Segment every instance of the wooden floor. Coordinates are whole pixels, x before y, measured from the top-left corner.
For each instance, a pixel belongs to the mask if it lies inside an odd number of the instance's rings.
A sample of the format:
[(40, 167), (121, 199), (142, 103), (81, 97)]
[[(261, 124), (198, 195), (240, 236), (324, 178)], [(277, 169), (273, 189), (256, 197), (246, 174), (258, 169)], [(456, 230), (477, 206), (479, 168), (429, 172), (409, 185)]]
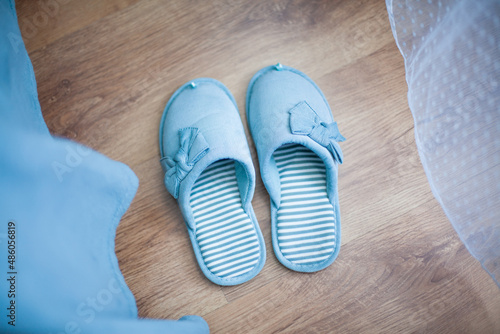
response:
[[(176, 318), (188, 314), (199, 314), (207, 320), (214, 333), (500, 333), (500, 290), (463, 245), (432, 194), (421, 165), (415, 145), (412, 116), (407, 104), (403, 61), (391, 33), (384, 1), (380, 0), (264, 0), (172, 1), (132, 0), (40, 0), (19, 0), (17, 6), (21, 29), (37, 76), (39, 96), (44, 116), (52, 133), (74, 139), (130, 166), (140, 179), (139, 191), (117, 230), (116, 251), (122, 272), (136, 298), (141, 317)], [(259, 177), (253, 205), (266, 241), (268, 259), (262, 272), (250, 282), (234, 287), (220, 287), (209, 282), (198, 268), (179, 209), (164, 187), (159, 157), (157, 134), (162, 111), (171, 94), (184, 82), (197, 77), (213, 77), (223, 82), (234, 93), (256, 164), (257, 159), (245, 119), (244, 100), (249, 79), (258, 69), (279, 62), (303, 70), (323, 89), (346, 141), (342, 146), (346, 160), (340, 169), (339, 189), (342, 218), (342, 246), (338, 259), (329, 268), (314, 274), (296, 273), (285, 268), (275, 259), (271, 246), (269, 198)]]

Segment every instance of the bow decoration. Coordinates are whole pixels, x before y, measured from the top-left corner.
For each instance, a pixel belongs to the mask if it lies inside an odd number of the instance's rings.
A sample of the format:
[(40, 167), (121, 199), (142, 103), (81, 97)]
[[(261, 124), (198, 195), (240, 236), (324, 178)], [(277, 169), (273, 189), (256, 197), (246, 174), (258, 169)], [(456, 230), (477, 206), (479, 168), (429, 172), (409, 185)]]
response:
[(343, 160), (343, 153), (338, 143), (346, 140), (340, 133), (336, 122), (328, 123), (323, 122), (306, 101), (302, 101), (295, 106), (289, 111), (290, 115), (290, 126), (292, 134), (309, 136), (312, 139), (329, 150), (333, 157), (338, 163), (342, 164)]
[(198, 128), (184, 128), (179, 130), (179, 137), (180, 147), (173, 157), (167, 156), (163, 157), (160, 162), (165, 173), (164, 182), (168, 191), (173, 197), (177, 199), (179, 195), (179, 190), (181, 182), (192, 169), (195, 164), (208, 153), (209, 149), (208, 144)]

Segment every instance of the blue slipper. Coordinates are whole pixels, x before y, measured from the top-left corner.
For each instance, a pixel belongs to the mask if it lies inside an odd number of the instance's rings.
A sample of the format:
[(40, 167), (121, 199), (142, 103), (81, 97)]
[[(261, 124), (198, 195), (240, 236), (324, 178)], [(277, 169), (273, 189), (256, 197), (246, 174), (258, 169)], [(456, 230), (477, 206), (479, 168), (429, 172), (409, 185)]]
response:
[(338, 165), (342, 163), (343, 157), (338, 141), (346, 140), (339, 132), (328, 104), (323, 94), (313, 81), (304, 74), (296, 69), (279, 64), (261, 69), (252, 79), (248, 88), (246, 105), (248, 122), (258, 154), (262, 179), (271, 199), (272, 238), (274, 251), (279, 261), (285, 266), (293, 270), (303, 272), (314, 272), (325, 268), (331, 264), (337, 256), (340, 248), (340, 218), (337, 181), (338, 177)]
[(263, 238), (251, 204), (255, 186), (255, 173), (244, 131), (234, 98), (223, 84), (213, 79), (201, 78), (187, 83), (178, 89), (169, 100), (162, 117), (160, 129), (160, 139), (161, 164), (165, 173), (164, 182), (171, 195), (177, 199), (185, 221), (199, 266), (208, 279), (219, 285), (236, 285), (247, 281), (255, 276), (263, 267), (265, 260), (265, 248)]

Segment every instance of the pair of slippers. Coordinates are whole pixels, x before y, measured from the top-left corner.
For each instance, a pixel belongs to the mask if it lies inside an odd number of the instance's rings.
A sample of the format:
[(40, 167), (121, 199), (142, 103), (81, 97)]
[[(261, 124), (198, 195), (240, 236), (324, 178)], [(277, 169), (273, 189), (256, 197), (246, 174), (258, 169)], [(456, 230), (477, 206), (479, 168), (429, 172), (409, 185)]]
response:
[[(255, 172), (241, 119), (233, 96), (223, 84), (211, 78), (201, 78), (189, 82), (180, 87), (169, 100), (161, 119), (160, 132), (161, 165), (165, 173), (164, 182), (168, 191), (179, 203), (199, 265), (208, 279), (219, 285), (234, 285), (243, 283), (257, 275), (263, 267), (266, 255), (263, 237), (251, 204), (255, 187)], [(340, 134), (324, 95), (314, 82), (303, 73), (293, 68), (279, 64), (261, 69), (252, 79), (249, 85), (246, 103), (247, 119), (258, 154), (262, 180), (270, 196), (272, 224), (272, 239), (274, 251), (279, 261), (290, 269), (301, 272), (313, 272), (326, 268), (336, 259), (340, 248), (340, 217), (338, 195), (338, 164), (342, 163), (343, 157), (338, 142), (346, 139)]]

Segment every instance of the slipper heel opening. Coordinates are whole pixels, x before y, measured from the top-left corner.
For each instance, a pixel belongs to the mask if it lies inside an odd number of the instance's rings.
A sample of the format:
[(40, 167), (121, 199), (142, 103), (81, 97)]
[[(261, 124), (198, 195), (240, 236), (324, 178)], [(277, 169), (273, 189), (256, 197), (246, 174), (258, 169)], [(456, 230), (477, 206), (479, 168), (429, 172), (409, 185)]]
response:
[(196, 241), (200, 250), (203, 264), (210, 273), (221, 280), (234, 280), (252, 271), (260, 261), (260, 250), (258, 236), (255, 228), (249, 215), (244, 211), (237, 179), (234, 160), (225, 159), (214, 162), (206, 169), (202, 173), (196, 181), (191, 192), (190, 203), (196, 226)]
[(324, 268), (323, 264), (334, 254), (337, 248), (337, 238), (335, 209), (328, 199), (326, 183), (326, 171), (324, 163), (313, 151), (301, 145), (295, 144), (287, 144), (275, 151), (273, 155), (279, 172), (281, 189), (281, 201), (277, 212), (276, 227), (278, 247), (284, 258), (289, 261), (295, 270), (314, 271), (306, 269), (315, 269), (319, 270)]

